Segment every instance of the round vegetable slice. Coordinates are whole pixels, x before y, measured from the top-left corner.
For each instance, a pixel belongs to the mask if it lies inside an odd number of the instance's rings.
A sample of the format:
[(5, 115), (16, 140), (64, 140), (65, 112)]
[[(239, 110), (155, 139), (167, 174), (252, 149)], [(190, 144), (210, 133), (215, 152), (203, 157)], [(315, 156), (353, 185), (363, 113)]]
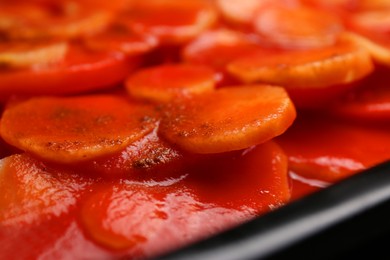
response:
[(126, 81), (126, 88), (130, 95), (136, 98), (158, 102), (167, 102), (179, 97), (183, 97), (202, 94), (203, 93), (213, 91), (215, 84), (215, 78), (214, 71), (208, 67), (199, 65), (181, 64), (168, 64), (140, 70), (131, 75)]
[(166, 0), (150, 0), (146, 1), (137, 1), (128, 12), (123, 15), (123, 20), (133, 31), (144, 34), (149, 34), (157, 36), (160, 41), (165, 44), (180, 44), (188, 41), (194, 38), (202, 32), (209, 28), (216, 22), (217, 16), (217, 12), (211, 3), (206, 0), (188, 0), (184, 1)]
[(131, 143), (137, 140), (154, 129), (157, 123), (156, 114), (152, 107), (130, 102), (126, 99), (108, 95), (99, 95), (95, 96), (86, 96), (63, 98), (49, 97), (35, 98), (8, 108), (4, 111), (0, 132), (5, 141), (40, 158), (50, 161), (62, 163), (71, 163), (88, 160), (101, 156), (115, 153), (123, 149)]
[[(290, 194), (287, 172), (287, 160), (281, 149), (274, 143), (267, 143), (242, 152), (224, 155), (217, 159), (213, 157), (199, 168), (189, 172), (185, 171), (181, 177), (173, 178), (158, 182), (126, 181), (109, 186), (102, 185), (82, 202), (80, 217), (80, 222), (88, 236), (97, 243), (108, 248), (127, 253), (129, 258), (149, 258), (214, 234), (281, 206), (289, 200)], [(240, 176), (235, 175), (240, 171)]]
[(119, 25), (114, 25), (110, 28), (101, 33), (94, 36), (88, 37), (84, 40), (87, 47), (93, 50), (104, 51), (117, 51), (125, 54), (130, 56), (144, 54), (152, 50), (157, 47), (158, 41), (156, 37), (149, 35), (139, 35), (132, 32), (124, 26)]
[(361, 79), (373, 71), (373, 65), (370, 54), (367, 50), (352, 43), (343, 41), (334, 46), (316, 50), (294, 51), (286, 51), (278, 53), (271, 53), (267, 54), (262, 51), (257, 55), (253, 54), (236, 60), (230, 63), (228, 67), (229, 72), (240, 79), (244, 82), (265, 82), (284, 86), (287, 88), (324, 88), (335, 85), (350, 83)]
[(67, 42), (28, 42), (30, 43), (22, 42), (17, 42), (11, 41), (9, 42), (0, 42), (0, 66), (10, 68), (27, 68), (32, 67), (37, 68), (46, 66), (57, 63), (64, 59), (68, 48)]
[(387, 122), (390, 120), (390, 90), (388, 80), (388, 70), (386, 69), (381, 71), (378, 68), (377, 71), (364, 81), (364, 84), (358, 88), (350, 90), (346, 95), (336, 101), (329, 109), (330, 112), (336, 116), (343, 117), (349, 119), (353, 119), (370, 121)]
[(237, 80), (233, 80), (226, 71), (226, 65), (233, 60), (243, 56), (245, 56), (261, 48), (258, 43), (256, 37), (232, 30), (224, 29), (218, 29), (216, 30), (208, 31), (203, 33), (184, 47), (182, 51), (181, 56), (184, 61), (189, 63), (209, 66), (215, 69), (218, 74), (218, 83), (226, 85), (233, 85), (229, 82), (235, 82), (237, 85)]
[(74, 209), (78, 198), (90, 183), (87, 178), (78, 175), (70, 171), (60, 171), (49, 167), (43, 163), (25, 154), (20, 154), (5, 158), (0, 161), (0, 187), (2, 191), (0, 197), (0, 225), (3, 227), (21, 227), (47, 221), (54, 217), (67, 214)]
[(190, 99), (181, 99), (174, 103), (168, 105), (159, 128), (160, 133), (172, 143), (176, 144), (184, 150), (196, 153), (215, 153), (243, 149), (266, 141), (274, 137), (283, 133), (291, 124), (295, 118), (295, 109), (284, 88), (262, 85), (254, 86), (242, 86), (216, 90), (216, 91), (197, 96)]
[(257, 10), (266, 3), (272, 2), (268, 0), (248, 0), (244, 1), (238, 0), (217, 0), (216, 3), (219, 9), (225, 18), (229, 21), (236, 24), (245, 25), (250, 25), (253, 20), (255, 16)]
[(183, 169), (188, 156), (188, 155), (177, 149), (157, 136), (157, 132), (156, 130), (137, 140), (118, 153), (82, 163), (77, 165), (73, 165), (70, 167), (76, 167), (82, 172), (92, 172), (109, 179), (127, 178), (136, 179), (140, 178), (144, 179), (148, 178), (155, 180), (166, 178), (168, 172), (173, 178), (176, 173)]
[(313, 116), (301, 116), (288, 131), (277, 139), (277, 141), (286, 153), (289, 159), (289, 169), (299, 175), (310, 179), (319, 180), (331, 183), (337, 182), (362, 170), (390, 159), (390, 130), (389, 125), (384, 125), (379, 127), (347, 123), (317, 114)]
[(254, 21), (254, 26), (256, 31), (265, 41), (287, 49), (302, 49), (321, 48), (333, 45), (337, 40), (339, 35), (343, 28), (341, 23), (337, 17), (329, 13), (303, 6), (289, 6), (278, 4), (267, 5), (257, 11)]
[(50, 66), (33, 69), (14, 69), (0, 68), (0, 95), (4, 98), (14, 94), (69, 94), (78, 93), (90, 90), (95, 90), (114, 86), (123, 80), (138, 63), (137, 59), (128, 59), (124, 56), (106, 52), (94, 52), (86, 49), (82, 46), (74, 44), (70, 44), (65, 59), (61, 62)]
[[(111, 12), (95, 8), (86, 8), (79, 4), (73, 1), (59, 1), (59, 2), (47, 4), (32, 3), (20, 6), (18, 4), (4, 5), (1, 11), (5, 13), (1, 20), (0, 29), (7, 39), (28, 39), (32, 40), (37, 39), (57, 38), (66, 39), (73, 39), (88, 36), (102, 31), (107, 28), (113, 18)], [(28, 13), (33, 11), (33, 14)]]

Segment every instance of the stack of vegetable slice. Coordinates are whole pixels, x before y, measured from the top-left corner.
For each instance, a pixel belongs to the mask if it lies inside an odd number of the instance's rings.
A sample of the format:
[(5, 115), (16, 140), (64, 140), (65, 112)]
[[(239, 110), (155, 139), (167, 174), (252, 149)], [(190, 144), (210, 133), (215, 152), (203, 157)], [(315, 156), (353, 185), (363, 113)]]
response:
[(230, 0), (151, 0), (142, 2), (131, 0), (95, 1), (50, 0), (16, 1), (2, 0), (0, 6), (0, 93), (2, 108), (0, 127), (0, 191), (0, 257), (5, 259), (28, 258), (150, 258), (202, 239), (271, 211), (285, 204), (390, 158), (390, 90), (387, 84), (390, 67), (390, 49), (387, 22), (379, 22), (390, 10), (386, 3), (348, 0), (331, 3), (319, 0), (240, 1)]

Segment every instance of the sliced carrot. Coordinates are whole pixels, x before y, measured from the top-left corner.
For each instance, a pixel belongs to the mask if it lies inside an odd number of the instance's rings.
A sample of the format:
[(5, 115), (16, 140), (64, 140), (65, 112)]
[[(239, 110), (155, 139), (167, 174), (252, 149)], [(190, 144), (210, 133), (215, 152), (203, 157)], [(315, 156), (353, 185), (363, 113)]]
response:
[(15, 155), (5, 158), (0, 161), (0, 187), (2, 191), (0, 197), (0, 222), (2, 227), (19, 226), (30, 225), (36, 223), (42, 223), (54, 217), (58, 217), (63, 214), (66, 215), (69, 211), (74, 209), (78, 198), (87, 187), (89, 182), (87, 178), (77, 175), (72, 172), (64, 172), (53, 169), (41, 162), (30, 157), (25, 154)]
[(0, 42), (0, 66), (5, 67), (15, 68), (32, 67), (37, 68), (59, 62), (64, 59), (68, 48), (68, 46), (66, 42), (18, 42), (10, 41), (12, 42)]
[(287, 5), (268, 5), (258, 10), (254, 22), (254, 26), (257, 33), (262, 36), (264, 41), (268, 42), (277, 46), (289, 49), (304, 49), (321, 48), (333, 45), (337, 40), (340, 33), (343, 29), (343, 27), (337, 16), (334, 16), (326, 12), (323, 12), (318, 9), (314, 9), (302, 6), (288, 6)]
[(202, 32), (209, 28), (216, 22), (217, 16), (217, 12), (213, 6), (206, 0), (189, 0), (185, 1), (165, 0), (150, 0), (148, 1), (138, 1), (133, 5), (131, 10), (123, 16), (123, 20), (134, 32), (149, 34), (157, 36), (162, 43), (169, 44), (180, 44), (194, 38)]
[(176, 144), (184, 150), (196, 153), (215, 153), (241, 149), (262, 143), (274, 137), (283, 133), (291, 124), (295, 118), (295, 110), (293, 105), (287, 94), (283, 88), (263, 85), (256, 85), (254, 86), (241, 86), (233, 88), (220, 89), (210, 93), (206, 93), (189, 99), (180, 99), (176, 102), (168, 106), (159, 128), (161, 134), (165, 137), (172, 143)]
[(84, 41), (87, 47), (93, 50), (104, 51), (117, 51), (131, 56), (136, 55), (144, 54), (156, 48), (158, 44), (158, 41), (156, 37), (149, 35), (139, 35), (129, 31), (127, 28), (118, 24), (119, 25), (114, 25), (103, 32), (94, 36), (88, 37)]
[(317, 113), (312, 116), (301, 116), (288, 131), (277, 139), (278, 142), (286, 153), (289, 158), (289, 168), (297, 174), (306, 178), (333, 183), (339, 181), (359, 172), (360, 171), (390, 159), (390, 125), (378, 127), (373, 125), (363, 125), (347, 123), (340, 120), (336, 120)]
[(124, 56), (106, 52), (95, 52), (88, 50), (82, 46), (75, 44), (70, 44), (65, 59), (61, 62), (50, 66), (33, 69), (19, 69), (17, 70), (4, 68), (0, 69), (0, 95), (3, 99), (11, 95), (18, 94), (71, 94), (111, 87), (121, 82), (139, 63), (136, 58), (128, 59)]
[(267, 54), (262, 51), (257, 55), (253, 54), (249, 56), (238, 59), (232, 62), (228, 66), (229, 72), (240, 79), (244, 82), (265, 82), (284, 86), (287, 88), (324, 88), (335, 85), (345, 84), (357, 81), (371, 73), (373, 69), (373, 65), (371, 57), (367, 50), (352, 43), (343, 41), (334, 46), (316, 50), (296, 51), (285, 51), (278, 54), (272, 53)]
[(377, 34), (367, 33), (344, 32), (341, 37), (344, 40), (353, 42), (357, 45), (359, 45), (369, 51), (372, 57), (375, 62), (383, 65), (390, 66), (390, 41), (384, 37)]
[(235, 24), (244, 25), (250, 25), (253, 20), (255, 16), (257, 9), (266, 4), (272, 2), (269, 0), (248, 0), (244, 1), (238, 0), (217, 0), (216, 3), (220, 11), (223, 15), (226, 20), (231, 22)]
[(15, 106), (6, 109), (2, 117), (1, 134), (5, 141), (40, 158), (50, 161), (62, 163), (71, 163), (88, 160), (120, 151), (152, 130), (156, 127), (156, 114), (152, 107), (130, 102), (123, 98), (107, 95), (98, 95), (96, 96), (86, 96), (62, 98), (50, 97), (34, 98)]
[[(290, 193), (287, 174), (287, 160), (281, 149), (273, 143), (266, 144), (241, 152), (221, 156), (218, 160), (214, 158), (209, 160), (203, 167), (189, 171), (185, 171), (181, 177), (158, 182), (126, 181), (109, 186), (103, 185), (82, 202), (80, 218), (80, 222), (88, 236), (97, 243), (112, 250), (119, 250), (126, 252), (129, 258), (149, 258), (209, 236), (243, 222), (285, 204), (290, 199)], [(237, 171), (241, 172), (238, 179), (236, 175)]]
[[(94, 34), (103, 30), (109, 25), (113, 18), (111, 12), (100, 9), (92, 8), (86, 9), (79, 4), (73, 1), (63, 1), (55, 4), (54, 10), (51, 10), (50, 6), (36, 4), (32, 3), (21, 9), (18, 4), (6, 6), (3, 11), (6, 15), (1, 19), (0, 28), (6, 38), (15, 39), (28, 39), (51, 38), (71, 39), (78, 38)], [(34, 11), (32, 15), (26, 15), (30, 10)]]
[(347, 22), (349, 26), (355, 29), (364, 31), (372, 33), (374, 32), (382, 34), (390, 34), (390, 8), (386, 9), (370, 10), (357, 12), (350, 14), (348, 18)]
[(390, 90), (388, 80), (388, 69), (383, 70), (377, 69), (377, 71), (364, 81), (364, 84), (358, 88), (350, 90), (346, 95), (336, 101), (334, 105), (328, 109), (332, 114), (349, 119), (365, 120), (369, 121), (388, 122), (390, 119)]
[(149, 178), (153, 180), (158, 180), (166, 177), (168, 173), (170, 177), (174, 177), (175, 173), (181, 171), (185, 164), (186, 158), (184, 158), (185, 154), (157, 136), (157, 131), (153, 131), (142, 138), (134, 142), (118, 153), (108, 156), (79, 164), (72, 167), (77, 167), (80, 171), (93, 172), (103, 177), (112, 179), (125, 178), (137, 179), (140, 178), (145, 179)]
[(215, 75), (213, 70), (208, 67), (204, 66), (184, 64), (174, 64), (172, 65), (160, 65), (156, 67), (143, 69), (131, 75), (126, 81), (126, 88), (130, 95), (138, 99), (150, 100), (157, 102), (167, 102), (179, 97), (186, 97), (212, 91), (215, 84)]
[(243, 56), (245, 56), (261, 48), (258, 43), (256, 37), (232, 30), (224, 29), (219, 29), (202, 33), (201, 35), (186, 45), (181, 52), (181, 59), (189, 63), (210, 66), (215, 69), (218, 74), (218, 78), (217, 78), (219, 85), (232, 85), (237, 84), (237, 80), (233, 80), (226, 71), (226, 65), (233, 60)]

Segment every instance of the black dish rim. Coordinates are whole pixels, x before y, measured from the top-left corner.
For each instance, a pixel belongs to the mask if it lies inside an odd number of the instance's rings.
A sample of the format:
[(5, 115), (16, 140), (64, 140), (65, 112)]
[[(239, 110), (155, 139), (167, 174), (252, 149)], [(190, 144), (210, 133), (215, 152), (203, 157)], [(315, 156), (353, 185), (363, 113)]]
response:
[[(278, 209), (232, 229), (174, 252), (159, 257), (156, 259), (205, 259), (209, 260), (214, 259), (228, 260), (245, 259), (284, 259), (294, 257), (306, 257), (310, 255), (316, 259), (334, 259), (342, 258), (346, 255), (351, 256), (351, 252), (361, 256), (365, 253), (358, 248), (365, 248), (372, 251), (372, 255), (380, 252), (379, 248), (372, 249), (366, 247), (378, 246), (377, 241), (385, 240), (390, 241), (390, 190), (390, 161), (387, 161), (319, 191), (284, 206)], [(388, 247), (384, 249), (388, 254)]]

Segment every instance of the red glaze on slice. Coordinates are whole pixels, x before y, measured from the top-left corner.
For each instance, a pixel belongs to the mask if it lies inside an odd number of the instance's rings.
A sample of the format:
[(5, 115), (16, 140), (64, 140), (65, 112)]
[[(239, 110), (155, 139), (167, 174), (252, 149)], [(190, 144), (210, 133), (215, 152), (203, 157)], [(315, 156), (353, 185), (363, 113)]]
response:
[(283, 135), (278, 138), (278, 142), (285, 151), (289, 158), (289, 166), (292, 171), (301, 176), (310, 179), (319, 180), (331, 183), (337, 182), (360, 171), (390, 159), (390, 126), (375, 127), (374, 125), (363, 125), (347, 123), (324, 116), (300, 117), (289, 130)]
[[(223, 155), (219, 158), (213, 157), (199, 168), (183, 173), (182, 177), (159, 182), (123, 181), (112, 186), (106, 186), (102, 185), (92, 194), (83, 201), (80, 218), (80, 223), (84, 228), (87, 235), (98, 244), (120, 252), (127, 252), (129, 258), (140, 258), (151, 257), (209, 236), (269, 211), (282, 205), (289, 200), (290, 194), (287, 172), (287, 161), (281, 149), (272, 142), (241, 152)], [(237, 171), (241, 172), (238, 177)]]

